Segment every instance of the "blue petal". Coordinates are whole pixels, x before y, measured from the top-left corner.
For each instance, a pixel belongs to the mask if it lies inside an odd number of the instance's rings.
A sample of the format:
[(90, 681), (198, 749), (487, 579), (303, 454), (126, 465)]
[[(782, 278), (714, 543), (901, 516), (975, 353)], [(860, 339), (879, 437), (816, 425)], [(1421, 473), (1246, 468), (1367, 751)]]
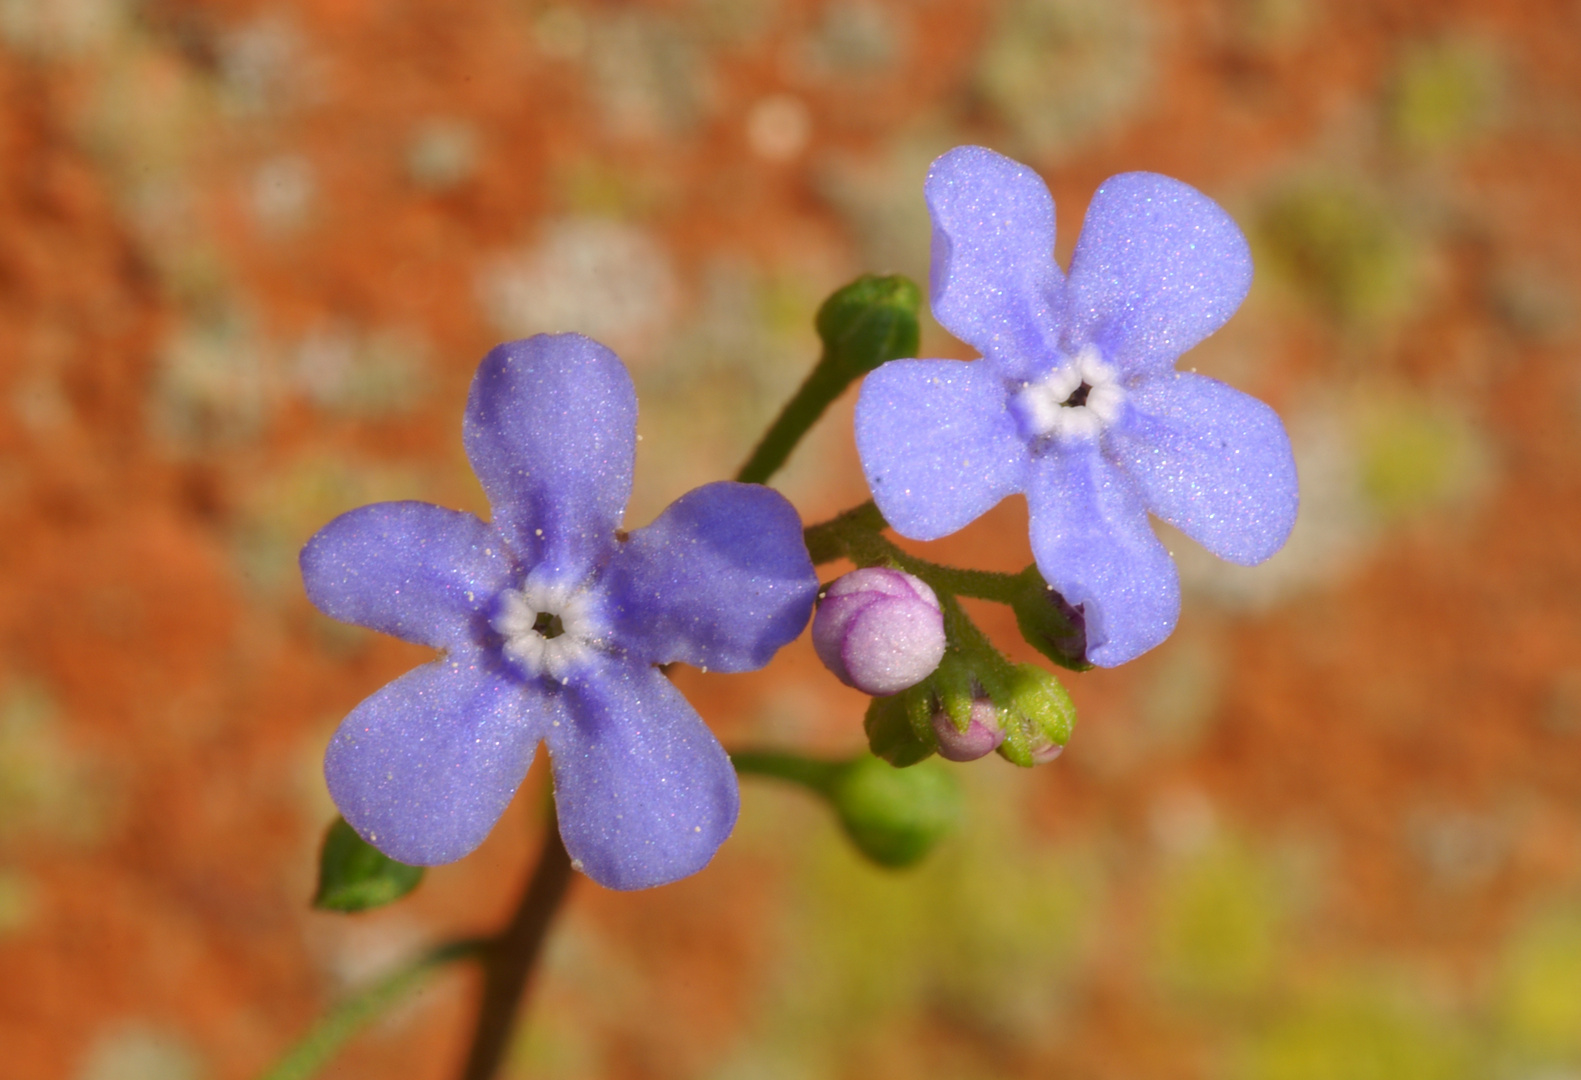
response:
[(501, 529), (522, 561), (547, 582), (574, 582), (584, 576), (610, 546), (630, 493), (635, 449), (636, 398), (631, 379), (618, 357), (599, 343), (577, 334), (543, 335), (498, 346), (486, 356), (474, 377), (464, 419), (464, 440), (468, 456), (492, 506), (495, 525)]
[(735, 771), (721, 746), (688, 702), (657, 669), (645, 664), (607, 661), (589, 677), (570, 686), (566, 697), (572, 720), (548, 731), (561, 836), (577, 867), (604, 886), (615, 889), (638, 889), (671, 882), (700, 870), (732, 831), (740, 805)]
[(364, 506), (337, 517), (308, 541), (299, 557), (307, 596), (322, 612), (339, 620), (375, 629), (409, 641), (444, 648), (475, 640), (484, 609), (508, 581), (512, 566), (499, 531), (471, 515), (420, 502), (392, 502)]
[(658, 663), (681, 661), (719, 671), (744, 671), (764, 667), (778, 649), (796, 638), (807, 623), (819, 585), (802, 537), (802, 526), (796, 511), (781, 494), (762, 486), (720, 481), (694, 490), (674, 502), (652, 524), (634, 533), (615, 555), (603, 579), (614, 625), (612, 637), (635, 660)]
[(1095, 441), (1059, 446), (1033, 465), (1027, 494), (1032, 548), (1041, 575), (1073, 605), (1082, 607), (1087, 637), (1087, 660), (1108, 668), (1125, 662), (1161, 643), (1172, 632), (1178, 617), (1180, 601), (1178, 576), (1170, 556), (1151, 529), (1145, 510), (1128, 478), (1101, 456)]
[(1131, 410), (1125, 423), (1110, 431), (1110, 452), (1135, 481), (1147, 508), (1222, 558), (1245, 566), (1266, 560), (1284, 544), (1296, 519), (1299, 487), (1290, 443), (1280, 418), (1269, 406), (1216, 380), (1195, 374), (1174, 373), (1143, 382), (1130, 391)]
[(1062, 278), (1054, 259), (1055, 222), (1053, 198), (1037, 172), (988, 149), (963, 145), (934, 161), (925, 183), (925, 196), (933, 221), (931, 299), (933, 314), (948, 330), (1017, 377), (1029, 377), (1054, 361), (1059, 335), (1058, 301)]
[(372, 845), (398, 861), (415, 865), (436, 865), (459, 859), (481, 844), (523, 780), (543, 732), (559, 714), (553, 698), (492, 667), (482, 651), (469, 648), (413, 670), (364, 700), (341, 724), (327, 750), (324, 770), (331, 796), (347, 822)]
[(1028, 450), (1008, 409), (1007, 390), (1000, 374), (989, 363), (946, 360), (898, 360), (883, 365), (865, 378), (855, 411), (856, 443), (864, 472), (879, 509), (899, 534), (928, 541), (953, 533), (1023, 486)]
[(1249, 249), (1240, 228), (1219, 205), (1187, 184), (1158, 174), (1138, 172), (1113, 176), (1098, 189), (1090, 206), (1072, 260), (1067, 290), (1067, 336), (1076, 348), (1092, 342), (1127, 374), (1163, 371), (1179, 356), (1219, 328), (1240, 307), (1253, 275)]

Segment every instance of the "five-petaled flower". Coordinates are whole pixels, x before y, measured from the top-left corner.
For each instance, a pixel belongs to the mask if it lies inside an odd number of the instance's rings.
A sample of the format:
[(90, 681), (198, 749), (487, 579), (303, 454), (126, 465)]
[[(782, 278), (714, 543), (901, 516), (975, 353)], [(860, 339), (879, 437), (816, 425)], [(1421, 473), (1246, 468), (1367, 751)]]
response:
[(940, 323), (983, 355), (981, 361), (893, 360), (866, 377), (856, 411), (856, 444), (876, 503), (900, 534), (928, 541), (955, 532), (1012, 493), (1026, 494), (1034, 559), (1045, 580), (1083, 613), (1090, 662), (1112, 667), (1164, 641), (1179, 616), (1179, 582), (1172, 560), (1147, 521), (1149, 510), (1228, 561), (1252, 566), (1280, 549), (1294, 523), (1299, 496), (1289, 440), (1277, 415), (1263, 403), (1210, 378), (1174, 370), (1176, 358), (1220, 327), (1243, 301), (1251, 280), (1250, 254), (1240, 229), (1216, 203), (1180, 181), (1152, 173), (1126, 173), (1106, 180), (1095, 193), (1065, 278), (1054, 261), (1054, 206), (1036, 172), (991, 151), (971, 146), (954, 149), (933, 163), (924, 189), (934, 224), (931, 305)]
[(392, 682), (358, 705), (333, 736), (324, 764), (330, 792), (346, 820), (374, 846), (402, 862), (429, 865), (456, 860), (480, 844), (519, 787), (541, 739), (549, 745), (560, 833), (576, 865), (603, 885), (629, 890), (672, 881), (702, 868), (734, 827), (739, 797), (732, 764), (708, 728), (656, 665), (680, 661), (719, 671), (755, 670), (802, 631), (819, 588), (794, 509), (770, 488), (733, 483), (708, 484), (681, 497), (649, 525), (627, 536), (617, 531), (631, 489), (637, 405), (631, 379), (615, 354), (585, 337), (566, 333), (500, 345), (484, 359), (472, 383), (464, 421), (465, 449), (493, 509), (493, 522), (418, 501), (365, 505), (334, 520), (305, 545), (300, 561), (309, 598), (327, 615), (444, 650), (444, 655)]

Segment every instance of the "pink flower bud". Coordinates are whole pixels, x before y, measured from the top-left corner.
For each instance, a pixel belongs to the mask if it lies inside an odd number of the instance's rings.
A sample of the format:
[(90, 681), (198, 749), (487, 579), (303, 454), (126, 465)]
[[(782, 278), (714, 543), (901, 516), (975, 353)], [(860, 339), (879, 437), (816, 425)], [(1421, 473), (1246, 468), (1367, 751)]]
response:
[(958, 730), (948, 714), (941, 708), (933, 713), (932, 720), (939, 755), (947, 760), (961, 762), (976, 760), (994, 751), (1004, 741), (1005, 733), (999, 723), (997, 712), (991, 701), (979, 698), (972, 703), (970, 720), (965, 731)]
[(943, 657), (946, 644), (941, 607), (933, 591), (920, 579), (893, 569), (874, 567), (859, 569), (836, 580), (825, 591), (813, 619), (812, 636), (815, 649), (826, 666), (845, 683), (874, 696), (891, 695), (914, 685), (933, 672)]

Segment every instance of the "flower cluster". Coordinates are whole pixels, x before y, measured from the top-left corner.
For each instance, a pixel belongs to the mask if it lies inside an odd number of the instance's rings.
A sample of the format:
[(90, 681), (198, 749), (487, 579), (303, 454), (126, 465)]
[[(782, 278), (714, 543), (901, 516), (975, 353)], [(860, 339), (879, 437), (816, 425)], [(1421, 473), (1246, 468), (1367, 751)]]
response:
[[(1186, 184), (1150, 173), (1116, 175), (1097, 190), (1066, 277), (1055, 263), (1053, 199), (1034, 171), (980, 147), (960, 147), (934, 162), (925, 190), (934, 225), (931, 305), (941, 324), (982, 354), (978, 361), (887, 359), (915, 348), (916, 287), (863, 278), (818, 316), (827, 357), (778, 425), (743, 475), (766, 479), (829, 400), (866, 370), (855, 419), (858, 450), (875, 502), (824, 524), (820, 561), (848, 554), (860, 568), (827, 587), (813, 627), (814, 648), (840, 680), (876, 696), (866, 724), (874, 752), (901, 766), (935, 753), (962, 762), (995, 752), (1025, 766), (1058, 756), (1075, 716), (1062, 687), (1042, 669), (1009, 663), (970, 623), (952, 590), (988, 579), (967, 595), (1009, 604), (1026, 639), (1063, 666), (1119, 665), (1164, 640), (1179, 615), (1179, 578), (1147, 515), (1159, 516), (1229, 561), (1254, 565), (1281, 547), (1295, 520), (1298, 486), (1288, 438), (1269, 407), (1212, 379), (1174, 369), (1177, 358), (1228, 320), (1248, 291), (1252, 268), (1244, 236), (1222, 209)], [(324, 767), (332, 796), (350, 826), (390, 858), (423, 866), (455, 860), (481, 843), (523, 780), (541, 740), (549, 747), (560, 833), (575, 865), (606, 886), (630, 890), (671, 881), (702, 868), (733, 828), (739, 801), (732, 761), (659, 666), (681, 661), (725, 672), (759, 668), (806, 626), (819, 587), (796, 512), (782, 496), (759, 484), (715, 483), (692, 491), (631, 535), (618, 529), (632, 484), (637, 400), (628, 373), (612, 351), (568, 333), (500, 345), (484, 359), (473, 382), (463, 423), (466, 451), (492, 507), (492, 521), (416, 501), (371, 505), (336, 518), (306, 545), (300, 559), (309, 598), (328, 615), (444, 651), (361, 702), (334, 734)], [(1027, 497), (1035, 571), (964, 576), (907, 556), (877, 535), (885, 523), (920, 541), (955, 532), (1013, 493)]]
[(460, 858), (482, 842), (523, 780), (540, 739), (549, 745), (560, 833), (577, 866), (605, 886), (631, 890), (674, 880), (700, 869), (732, 830), (739, 806), (735, 773), (718, 741), (655, 665), (681, 661), (722, 672), (759, 668), (806, 626), (818, 586), (793, 507), (768, 487), (715, 483), (683, 495), (650, 525), (627, 536), (617, 531), (631, 489), (637, 403), (630, 377), (615, 354), (584, 336), (541, 336), (497, 347), (485, 358), (472, 384), (463, 426), (466, 452), (492, 506), (492, 522), (417, 501), (370, 505), (336, 518), (306, 545), (300, 559), (308, 595), (321, 610), (336, 618), (444, 650), (445, 655), (389, 684), (359, 705), (337, 729), (324, 764), (330, 792), (346, 820), (370, 843), (401, 862), (430, 866)]
[(1281, 548), (1295, 520), (1298, 487), (1290, 444), (1278, 416), (1268, 406), (1213, 379), (1174, 370), (1176, 358), (1221, 326), (1242, 302), (1251, 281), (1251, 258), (1242, 232), (1217, 204), (1183, 183), (1152, 173), (1129, 173), (1109, 178), (1094, 195), (1066, 278), (1054, 262), (1054, 206), (1037, 173), (991, 151), (968, 145), (936, 160), (924, 188), (934, 226), (931, 304), (940, 323), (982, 354), (979, 361), (897, 360), (875, 370), (864, 382), (856, 411), (856, 443), (875, 501), (889, 523), (902, 535), (927, 541), (955, 532), (1013, 493), (1026, 494), (1032, 549), (1039, 572), (1084, 619), (1088, 661), (1105, 666), (1121, 664), (1165, 640), (1179, 616), (1179, 584), (1173, 561), (1148, 524), (1149, 512), (1179, 528), (1223, 559), (1251, 566)]

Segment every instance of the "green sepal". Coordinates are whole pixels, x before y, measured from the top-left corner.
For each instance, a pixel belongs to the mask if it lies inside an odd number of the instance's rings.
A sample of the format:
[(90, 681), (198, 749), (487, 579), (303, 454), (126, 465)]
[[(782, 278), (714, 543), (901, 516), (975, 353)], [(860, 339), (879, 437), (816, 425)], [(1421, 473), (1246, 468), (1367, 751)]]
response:
[(844, 830), (858, 850), (878, 865), (894, 868), (908, 867), (923, 858), (941, 839), (956, 828), (963, 814), (963, 800), (953, 773), (939, 761), (927, 761), (900, 770), (875, 757), (864, 754), (839, 769), (826, 789)]
[[(981, 694), (980, 681), (975, 676), (972, 668), (959, 649), (950, 649), (928, 681), (933, 697), (957, 731), (964, 732), (970, 725), (974, 700)], [(928, 721), (931, 728), (931, 709)]]
[(1007, 737), (998, 752), (1017, 766), (1030, 767), (1036, 764), (1035, 757), (1040, 750), (1052, 746), (1065, 746), (1075, 724), (1075, 708), (1062, 684), (1050, 673), (1030, 664), (1017, 664), (1005, 678), (995, 679), (989, 690)]
[(918, 286), (903, 275), (864, 275), (833, 293), (819, 308), (814, 322), (824, 347), (821, 365), (844, 386), (889, 360), (916, 356), (920, 338), (918, 315), (922, 298)]
[(924, 760), (935, 752), (930, 727), (926, 739), (920, 738), (910, 715), (917, 696), (908, 691), (896, 695), (872, 698), (864, 720), (864, 727), (872, 753), (897, 768), (905, 768)]
[(404, 864), (389, 858), (367, 843), (341, 818), (337, 818), (326, 832), (321, 851), (318, 888), (313, 903), (314, 908), (351, 913), (387, 905), (403, 897), (416, 888), (424, 874), (424, 868)]
[(1045, 581), (1034, 563), (1016, 577), (1017, 586), (1011, 605), (1023, 638), (1044, 656), (1066, 669), (1079, 672), (1089, 670), (1092, 666), (1085, 658), (1085, 633), (1070, 618), (1062, 597)]

